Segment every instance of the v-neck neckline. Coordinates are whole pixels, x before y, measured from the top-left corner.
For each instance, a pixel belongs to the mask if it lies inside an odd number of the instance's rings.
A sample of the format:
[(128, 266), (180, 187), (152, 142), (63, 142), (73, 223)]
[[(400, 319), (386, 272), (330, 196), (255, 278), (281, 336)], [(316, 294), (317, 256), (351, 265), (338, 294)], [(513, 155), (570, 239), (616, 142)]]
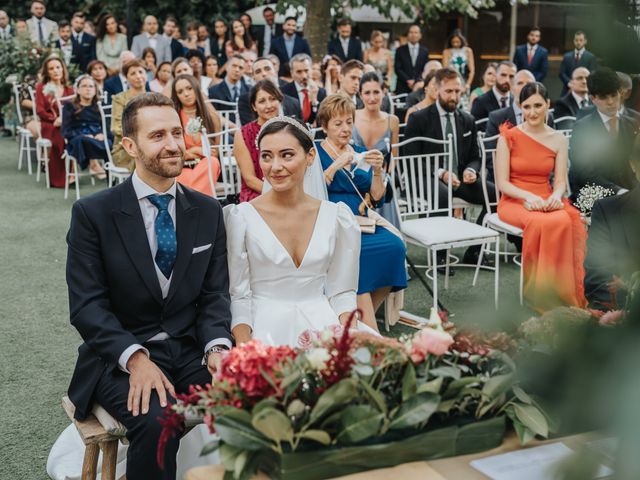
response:
[(320, 205), (317, 212), (312, 232), (299, 265), (296, 264), (291, 254), (284, 245), (257, 209), (249, 202), (247, 203), (259, 218), (262, 223), (270, 233), (277, 243), (282, 249), (290, 261), (296, 271), (300, 270), (306, 259), (312, 243), (315, 237), (321, 213), (325, 202), (321, 201)]

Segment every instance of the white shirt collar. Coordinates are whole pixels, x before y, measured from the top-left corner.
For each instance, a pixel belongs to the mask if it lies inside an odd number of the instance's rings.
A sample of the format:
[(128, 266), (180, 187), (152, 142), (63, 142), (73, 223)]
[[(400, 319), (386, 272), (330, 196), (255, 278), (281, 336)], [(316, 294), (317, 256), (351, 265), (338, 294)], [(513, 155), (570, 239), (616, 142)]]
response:
[(587, 100), (588, 102), (588, 96), (586, 93), (584, 97), (582, 97), (580, 96), (573, 91), (570, 91), (571, 94), (578, 105), (580, 107), (581, 107), (581, 103), (583, 100)]
[(149, 39), (156, 39), (158, 38), (158, 34), (157, 33), (154, 35), (149, 34), (151, 33), (145, 32), (144, 32), (146, 37)]
[(531, 44), (527, 43), (527, 50), (530, 51), (535, 51), (537, 49), (538, 45), (539, 44), (536, 44), (532, 46)]
[(31, 17), (35, 23), (42, 22), (43, 22), (45, 18), (44, 16), (41, 18), (40, 19), (34, 15)]
[(456, 112), (449, 112), (444, 109), (440, 104), (438, 100), (437, 99), (435, 103), (440, 117), (446, 116), (448, 114), (453, 114)]
[(137, 171), (134, 170), (134, 172), (131, 177), (133, 186), (138, 200), (141, 200), (151, 195), (158, 194), (160, 195), (167, 194), (171, 195), (175, 200), (176, 197), (177, 184), (174, 178), (172, 186), (165, 192), (159, 192), (154, 189), (143, 181), (139, 176)]
[(72, 31), (72, 38), (74, 38), (78, 41), (81, 40), (84, 32), (80, 31), (82, 32), (77, 33), (74, 31)]
[(577, 54), (579, 54), (581, 56), (583, 55), (585, 51), (585, 47), (582, 48), (578, 50), (579, 49), (574, 49), (574, 53)]
[(503, 95), (495, 86), (493, 88), (492, 86), (492, 91), (497, 100), (500, 105), (501, 98), (506, 98), (507, 100), (507, 105), (508, 107), (511, 103), (510, 98), (510, 91)]
[[(609, 115), (604, 114), (598, 110), (597, 111), (600, 117), (603, 122), (607, 127), (608, 129), (609, 123), (608, 125), (609, 120), (613, 117), (607, 116)], [(619, 117), (619, 112), (614, 116)]]
[(294, 81), (294, 84), (296, 88), (298, 93), (299, 93), (306, 89), (307, 91), (308, 89), (308, 87), (305, 87), (300, 84), (299, 83)]

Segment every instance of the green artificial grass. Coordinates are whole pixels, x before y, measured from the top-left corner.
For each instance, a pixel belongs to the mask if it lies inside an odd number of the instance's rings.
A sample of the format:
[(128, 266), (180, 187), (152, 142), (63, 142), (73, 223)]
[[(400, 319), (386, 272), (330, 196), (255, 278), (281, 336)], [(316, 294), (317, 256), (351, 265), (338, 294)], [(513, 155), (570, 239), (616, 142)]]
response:
[[(65, 271), (66, 249), (65, 237), (75, 196), (72, 190), (69, 200), (65, 200), (61, 189), (45, 189), (44, 178), (36, 184), (35, 175), (29, 176), (24, 165), (22, 171), (17, 171), (18, 146), (13, 138), (0, 138), (0, 264), (2, 268), (0, 278), (0, 414), (0, 479), (47, 479), (45, 467), (49, 450), (56, 438), (69, 422), (61, 406), (61, 397), (65, 394), (81, 339), (69, 322)], [(459, 269), (451, 279), (449, 289), (441, 292), (441, 300), (454, 315), (453, 321), (461, 325), (478, 324), (506, 329), (512, 328), (528, 314), (511, 308), (518, 296), (518, 270), (515, 265), (501, 263), (501, 319), (493, 309), (493, 273), (482, 271), (477, 287), (471, 288), (472, 269)], [(418, 281), (412, 279), (405, 294), (405, 310), (427, 317), (432, 300)], [(81, 181), (81, 192), (84, 196), (105, 187), (104, 181), (92, 188), (88, 177)], [(426, 263), (426, 252), (410, 247), (411, 258), (417, 263)], [(397, 324), (389, 334), (395, 336), (414, 330)]]

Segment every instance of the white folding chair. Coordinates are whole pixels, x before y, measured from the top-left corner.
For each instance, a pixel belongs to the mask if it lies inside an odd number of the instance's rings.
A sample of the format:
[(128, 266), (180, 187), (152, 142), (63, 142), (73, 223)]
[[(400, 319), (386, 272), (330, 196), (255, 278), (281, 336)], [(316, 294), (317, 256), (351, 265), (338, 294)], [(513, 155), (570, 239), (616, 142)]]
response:
[(38, 119), (36, 105), (35, 93), (32, 87), (28, 87), (28, 90), (32, 103), (33, 118), (38, 120), (36, 123), (37, 127), (38, 138), (36, 140), (36, 158), (37, 162), (36, 171), (36, 181), (39, 182), (41, 169), (44, 169), (46, 188), (50, 188), (49, 167), (49, 151), (52, 146), (51, 140), (42, 137), (41, 125)]
[(22, 169), (22, 163), (26, 154), (27, 168), (28, 174), (32, 176), (31, 153), (32, 151), (36, 152), (35, 144), (32, 148), (31, 144), (34, 139), (30, 130), (24, 127), (24, 120), (20, 103), (21, 86), (17, 83), (13, 83), (12, 88), (16, 106), (16, 112), (18, 123), (16, 131), (19, 141), (19, 154), (17, 167), (19, 171)]
[[(553, 124), (554, 122), (554, 128), (559, 131), (563, 132), (563, 133), (567, 131), (571, 132), (573, 130), (573, 126), (577, 118), (573, 116), (565, 116), (557, 119), (554, 119)], [(557, 127), (561, 126), (565, 126), (565, 123), (568, 128), (563, 129)]]
[[(431, 254), (431, 264), (433, 288), (433, 307), (438, 309), (437, 253), (444, 250), (448, 256), (445, 266), (445, 288), (448, 288), (449, 266), (448, 254), (450, 249), (455, 248), (495, 243), (496, 251), (499, 251), (500, 233), (467, 221), (454, 218), (452, 214), (453, 202), (453, 190), (451, 181), (452, 161), (452, 135), (446, 140), (440, 140), (424, 137), (414, 137), (394, 145), (398, 149), (414, 142), (429, 143), (442, 146), (444, 153), (401, 155), (394, 158), (395, 168), (393, 174), (398, 175), (405, 179), (404, 191), (405, 201), (404, 211), (397, 207), (401, 225), (400, 229), (406, 242), (427, 249)], [(438, 168), (445, 168), (449, 172), (447, 188), (447, 204), (440, 207), (438, 192), (440, 181), (437, 174)], [(497, 260), (494, 267), (482, 267), (494, 271), (495, 303), (497, 309), (499, 276), (499, 264)]]
[(215, 99), (207, 99), (206, 101), (214, 106), (222, 121), (222, 128), (223, 130), (241, 126), (238, 106), (237, 102), (232, 102)]
[[(496, 209), (501, 195), (495, 180), (495, 160), (496, 144), (500, 134), (490, 137), (485, 138), (483, 133), (479, 131), (478, 135), (480, 146), (482, 163), (481, 168), (485, 174), (481, 176), (484, 200), (487, 213), (483, 220), (483, 225), (503, 235), (505, 240), (505, 250), (502, 254), (497, 248), (495, 259), (498, 265), (500, 255), (504, 255), (505, 262), (511, 254), (514, 258), (514, 263), (520, 266), (519, 285), (519, 294), (520, 304), (523, 305), (523, 266), (522, 255), (517, 253), (509, 254), (506, 249), (508, 244), (507, 239), (507, 235), (511, 235), (522, 238), (523, 236), (523, 230), (500, 219), (498, 214), (494, 213)], [(485, 252), (493, 253), (483, 246), (481, 249), (479, 260), (474, 277), (474, 286), (476, 282), (480, 263)], [(491, 180), (495, 186), (495, 195), (492, 199), (487, 184), (489, 173), (493, 172)], [(490, 164), (494, 167), (491, 171), (486, 167)]]
[(108, 161), (104, 164), (103, 168), (107, 171), (108, 179), (107, 183), (108, 187), (112, 187), (116, 182), (119, 184), (126, 180), (131, 174), (128, 168), (116, 166), (113, 162), (110, 145), (108, 139), (109, 125), (107, 120), (111, 120), (112, 105), (104, 105), (98, 102), (98, 108), (101, 116), (102, 128), (104, 135), (104, 140), (103, 140), (107, 154)]
[(406, 100), (408, 96), (407, 92), (395, 95), (388, 95), (390, 101), (391, 109), (391, 114), (395, 113), (395, 110), (404, 108), (406, 104)]
[(481, 119), (475, 121), (475, 123), (478, 128), (482, 127), (483, 129), (486, 128), (486, 125), (485, 125), (488, 121), (488, 117)]
[[(214, 133), (210, 133), (206, 134), (206, 140), (211, 150), (216, 149), (218, 153), (221, 171), (221, 181), (216, 184), (216, 197), (220, 200), (227, 199), (229, 195), (235, 195), (240, 193), (241, 185), (241, 175), (235, 158), (233, 153), (233, 141), (235, 133), (241, 130), (238, 128), (234, 128)], [(203, 149), (206, 149), (203, 142)]]

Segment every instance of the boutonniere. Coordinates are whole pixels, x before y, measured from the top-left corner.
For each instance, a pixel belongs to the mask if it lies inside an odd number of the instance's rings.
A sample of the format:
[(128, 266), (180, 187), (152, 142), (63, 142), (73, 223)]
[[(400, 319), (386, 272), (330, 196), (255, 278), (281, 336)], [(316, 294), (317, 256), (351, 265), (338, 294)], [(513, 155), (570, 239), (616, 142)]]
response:
[(202, 127), (202, 120), (199, 116), (195, 118), (190, 118), (187, 123), (186, 128), (186, 133), (187, 133), (192, 136), (196, 135), (200, 133), (201, 133)]

